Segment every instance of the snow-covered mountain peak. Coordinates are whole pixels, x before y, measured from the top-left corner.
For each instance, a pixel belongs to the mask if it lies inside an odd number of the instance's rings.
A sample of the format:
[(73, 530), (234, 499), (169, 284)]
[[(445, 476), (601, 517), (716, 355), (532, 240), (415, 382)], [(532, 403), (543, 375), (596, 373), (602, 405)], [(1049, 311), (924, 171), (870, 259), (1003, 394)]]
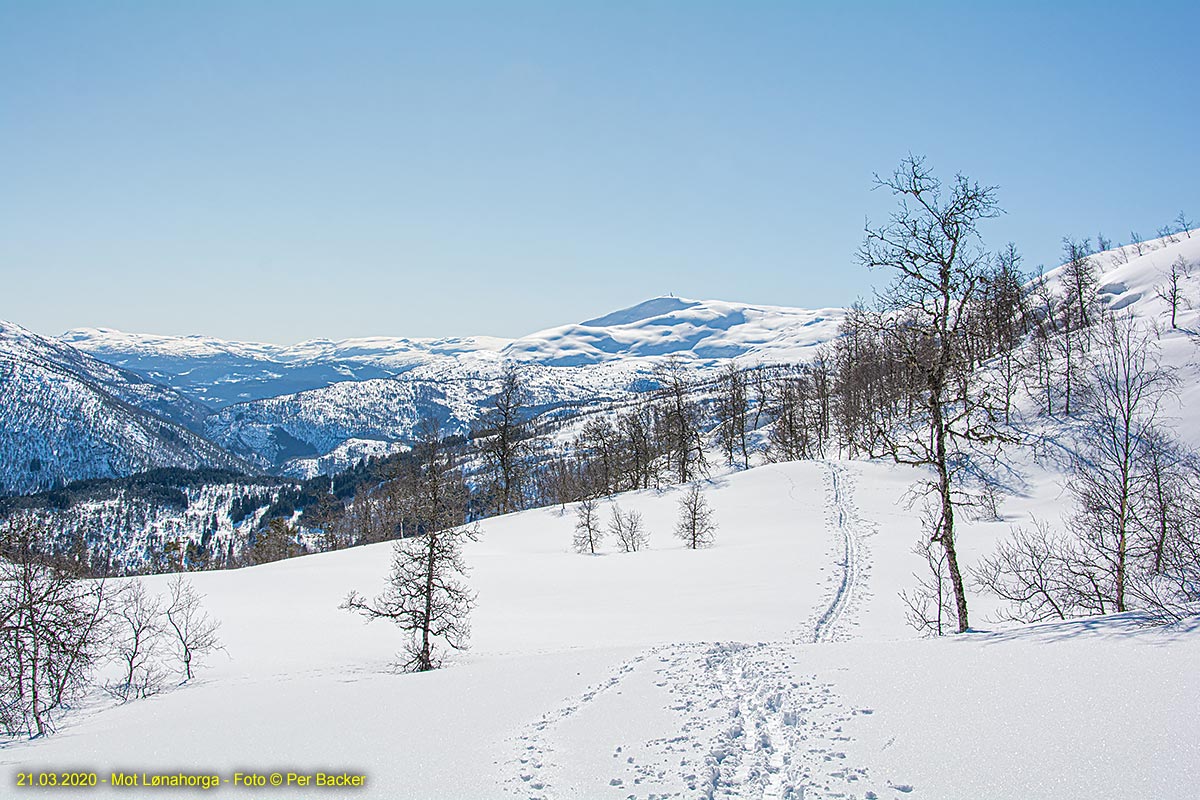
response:
[(677, 298), (672, 295), (656, 297), (627, 308), (618, 310), (597, 318), (581, 322), (579, 326), (590, 327), (604, 327), (626, 325), (639, 322), (683, 309), (699, 305), (699, 301), (688, 300), (681, 298)]
[(803, 358), (802, 351), (836, 336), (837, 327), (844, 314), (844, 309), (805, 309), (669, 297), (658, 297), (586, 322), (552, 328), (518, 339), (504, 350), (505, 357), (559, 367), (580, 366), (630, 358), (677, 356), (708, 363), (721, 359), (748, 357), (756, 361), (788, 361)]

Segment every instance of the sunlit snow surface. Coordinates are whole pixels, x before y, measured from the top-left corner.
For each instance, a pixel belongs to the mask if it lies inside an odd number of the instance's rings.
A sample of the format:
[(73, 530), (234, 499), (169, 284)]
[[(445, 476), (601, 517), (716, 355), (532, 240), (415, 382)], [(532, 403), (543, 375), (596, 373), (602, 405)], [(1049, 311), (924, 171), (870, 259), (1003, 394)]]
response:
[[(367, 789), (349, 796), (388, 798), (533, 797), (706, 797), (1143, 798), (1185, 796), (1200, 778), (1196, 706), (1200, 637), (1195, 622), (1166, 630), (1143, 629), (1127, 618), (1111, 618), (974, 634), (941, 641), (917, 640), (905, 626), (897, 594), (918, 564), (908, 550), (919, 534), (903, 498), (914, 474), (904, 468), (850, 461), (769, 465), (712, 481), (707, 491), (721, 527), (714, 548), (690, 552), (671, 536), (678, 491), (621, 495), (622, 508), (642, 511), (651, 534), (649, 551), (585, 556), (570, 552), (573, 515), (549, 508), (489, 520), (467, 554), (478, 599), (472, 649), (433, 674), (397, 675), (387, 668), (400, 642), (393, 628), (362, 623), (336, 607), (346, 591), (380, 589), (391, 552), (385, 544), (235, 571), (193, 575), (222, 626), (229, 657), (217, 656), (196, 683), (120, 707), (98, 697), (64, 719), (58, 735), (0, 749), (7, 773), (50, 766), (99, 769), (361, 770), (370, 775)], [(971, 563), (1029, 511), (1052, 516), (1060, 501), (1046, 474), (1033, 471), (1033, 491), (1006, 506), (1006, 521), (967, 524), (962, 534), (964, 561)], [(986, 628), (987, 603), (976, 604), (977, 626)], [(260, 796), (223, 787), (214, 796)]]
[[(400, 644), (397, 632), (381, 623), (369, 626), (336, 607), (348, 590), (380, 590), (391, 556), (386, 544), (241, 570), (193, 575), (228, 645), (191, 685), (119, 707), (98, 693), (63, 719), (54, 737), (0, 747), (6, 775), (48, 767), (111, 770), (362, 770), (370, 777), (360, 793), (217, 789), (215, 797), (527, 798), (1012, 798), (1185, 798), (1200, 784), (1200, 622), (1193, 618), (1167, 628), (1147, 628), (1130, 615), (1002, 629), (991, 620), (995, 604), (971, 591), (973, 633), (922, 641), (905, 624), (899, 594), (923, 565), (910, 549), (921, 534), (907, 492), (919, 475), (908, 469), (875, 463), (830, 461), (771, 465), (713, 479), (706, 489), (721, 527), (711, 550), (688, 551), (671, 535), (679, 490), (621, 495), (620, 506), (644, 513), (651, 549), (624, 555), (608, 542), (597, 557), (572, 553), (573, 509), (543, 509), (488, 520), (468, 552), (471, 585), (479, 592), (471, 649), (434, 674), (398, 675), (388, 669)], [(1115, 264), (1111, 254), (1101, 254), (1103, 296), (1162, 328), (1162, 355), (1180, 380), (1178, 397), (1163, 407), (1183, 437), (1200, 445), (1195, 308), (1184, 309), (1173, 332), (1154, 288), (1176, 256), (1200, 262), (1200, 236)], [(960, 520), (960, 558), (968, 570), (1015, 526), (1036, 516), (1056, 524), (1068, 506), (1056, 467), (1014, 452), (1009, 497), (998, 521)], [(577, 354), (604, 349), (574, 329), (623, 328), (698, 310), (675, 300), (524, 339), (526, 352)], [(723, 315), (717, 304), (702, 304), (703, 314)], [(499, 344), (478, 358), (499, 359)]]

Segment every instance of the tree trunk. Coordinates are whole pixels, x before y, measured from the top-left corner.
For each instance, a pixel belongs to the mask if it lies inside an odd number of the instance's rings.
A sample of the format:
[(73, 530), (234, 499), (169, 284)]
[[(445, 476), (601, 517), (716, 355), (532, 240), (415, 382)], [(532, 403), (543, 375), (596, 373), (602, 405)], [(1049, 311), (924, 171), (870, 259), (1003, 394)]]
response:
[(964, 585), (956, 554), (953, 502), (947, 452), (945, 423), (942, 412), (940, 391), (931, 391), (931, 409), (936, 440), (936, 467), (938, 472), (939, 496), (941, 507), (940, 540), (947, 557), (947, 564), (955, 599), (959, 634), (969, 630), (968, 608)]

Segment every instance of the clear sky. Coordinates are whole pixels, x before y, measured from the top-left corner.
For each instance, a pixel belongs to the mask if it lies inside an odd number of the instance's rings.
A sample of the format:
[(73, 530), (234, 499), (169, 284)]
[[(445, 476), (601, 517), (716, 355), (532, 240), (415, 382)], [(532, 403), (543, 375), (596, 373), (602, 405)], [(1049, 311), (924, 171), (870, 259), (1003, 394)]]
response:
[(50, 335), (79, 325), (281, 342), (366, 335), (517, 335), (601, 314), (660, 294), (813, 307), (847, 304), (883, 280), (853, 263), (865, 216), (883, 217), (892, 201), (870, 186), (909, 152), (923, 154), (945, 178), (958, 171), (999, 188), (1006, 215), (983, 229), (990, 246), (1014, 240), (1031, 266), (1056, 263), (1061, 237), (1151, 235), (1183, 210), (1200, 219), (1199, 5), (1194, 2), (671, 2), (155, 2), (0, 0), (0, 317)]

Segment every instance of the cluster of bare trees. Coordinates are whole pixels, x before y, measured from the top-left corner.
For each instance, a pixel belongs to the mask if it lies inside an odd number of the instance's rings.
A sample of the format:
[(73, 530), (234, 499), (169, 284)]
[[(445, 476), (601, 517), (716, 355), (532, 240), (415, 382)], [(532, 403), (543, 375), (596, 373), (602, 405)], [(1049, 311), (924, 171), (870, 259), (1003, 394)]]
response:
[(103, 687), (113, 696), (123, 701), (151, 696), (161, 691), (174, 673), (182, 684), (194, 678), (194, 671), (205, 657), (222, 648), (217, 633), (220, 625), (203, 610), (200, 594), (182, 574), (177, 574), (168, 585), (168, 597), (162, 598), (149, 592), (140, 580), (127, 582), (108, 595), (107, 602), (108, 635), (114, 658), (122, 667), (120, 676)]
[(173, 671), (190, 680), (198, 663), (221, 646), (216, 635), (218, 626), (202, 608), (200, 594), (180, 575), (171, 583), (166, 601), (150, 594), (139, 580), (118, 583), (76, 576), (43, 553), (44, 532), (29, 524), (15, 524), (0, 531), (0, 728), (7, 736), (40, 736), (52, 732), (57, 715), (92, 687), (97, 668), (111, 661), (119, 665), (121, 676), (104, 687), (122, 700), (147, 696), (160, 690)]
[[(577, 553), (596, 555), (606, 535), (612, 535), (622, 552), (636, 552), (646, 548), (648, 539), (641, 514), (635, 510), (623, 511), (615, 500), (611, 504), (609, 521), (606, 528), (603, 524), (599, 500), (589, 497), (578, 502), (575, 511), (575, 531), (573, 546)], [(718, 527), (714, 514), (699, 484), (693, 483), (680, 500), (675, 535), (682, 540), (688, 549), (700, 549), (713, 545)]]
[[(598, 414), (584, 424), (580, 433), (565, 450), (542, 460), (537, 473), (535, 502), (564, 504), (589, 497), (598, 498), (626, 491), (659, 488), (668, 483), (685, 482), (708, 473), (709, 467), (707, 452), (712, 421), (702, 398), (703, 389), (687, 366), (677, 359), (667, 359), (654, 373), (659, 387), (623, 409)], [(743, 423), (743, 440), (751, 433)], [(737, 436), (725, 428), (732, 440)]]
[(103, 630), (105, 623), (106, 588), (103, 582), (78, 580), (41, 556), (38, 532), (30, 526), (21, 525), (4, 530), (0, 572), (0, 708), (0, 724), (7, 735), (41, 736), (53, 730), (55, 714), (89, 687), (94, 669), (104, 659)]
[(1098, 326), (1081, 391), (1068, 490), (1075, 504), (1061, 532), (1045, 521), (1018, 531), (982, 564), (977, 576), (981, 586), (1011, 603), (1004, 614), (1013, 620), (1029, 621), (1142, 609), (1168, 619), (1179, 616), (1200, 599), (1200, 460), (1164, 426), (1160, 404), (1175, 390), (1176, 378), (1157, 361), (1157, 340), (1131, 317), (1106, 314)]
[[(904, 594), (912, 624), (931, 633), (968, 629), (967, 582), (957, 557), (956, 523), (963, 512), (995, 514), (999, 446), (1026, 439), (1015, 418), (1022, 397), (1031, 396), (1046, 415), (1064, 417), (1078, 434), (1068, 486), (1075, 508), (1067, 534), (1056, 534), (1045, 524), (1019, 533), (976, 576), (979, 585), (1012, 600), (1014, 618), (1124, 611), (1132, 603), (1166, 613), (1197, 600), (1197, 520), (1195, 496), (1195, 457), (1163, 427), (1157, 411), (1173, 380), (1154, 360), (1156, 341), (1129, 318), (1119, 318), (1099, 301), (1099, 266), (1089, 242), (1064, 239), (1064, 265), (1054, 280), (1025, 281), (1014, 246), (992, 255), (983, 248), (976, 225), (998, 213), (993, 190), (958, 176), (944, 187), (918, 158), (908, 158), (890, 177), (876, 180), (898, 198), (898, 208), (882, 226), (869, 227), (859, 258), (866, 267), (889, 270), (894, 279), (872, 308), (852, 307), (842, 333), (808, 372), (830, 371), (806, 406), (813, 420), (829, 420), (835, 441), (849, 453), (882, 456), (928, 469), (933, 477), (917, 488), (926, 536), (915, 548), (929, 566), (915, 589)], [(1182, 259), (1174, 264), (1159, 293), (1176, 316), (1188, 267)]]

